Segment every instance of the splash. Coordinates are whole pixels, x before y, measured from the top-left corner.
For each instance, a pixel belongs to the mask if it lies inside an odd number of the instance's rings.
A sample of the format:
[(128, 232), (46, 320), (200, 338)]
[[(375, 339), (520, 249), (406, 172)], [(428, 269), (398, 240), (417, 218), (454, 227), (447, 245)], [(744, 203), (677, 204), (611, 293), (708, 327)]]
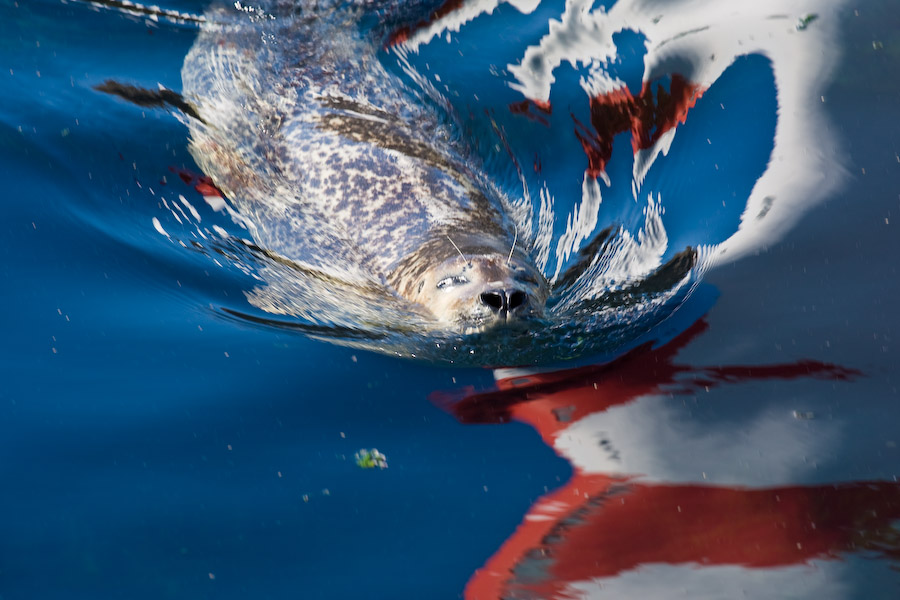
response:
[[(160, 203), (170, 218), (157, 217), (151, 225), (165, 240), (182, 246), (230, 248), (224, 253), (208, 252), (218, 264), (226, 255), (255, 282), (245, 293), (246, 304), (223, 307), (223, 313), (255, 324), (303, 331), (324, 339), (399, 355), (465, 364), (518, 365), (552, 362), (587, 354), (616, 354), (636, 345), (689, 300), (706, 271), (780, 239), (810, 207), (830, 194), (843, 180), (835, 142), (821, 113), (821, 93), (834, 60), (837, 2), (764, 2), (738, 7), (696, 0), (667, 2), (624, 0), (603, 8), (585, 0), (569, 0), (558, 18), (546, 18), (550, 8), (532, 0), (508, 3), (536, 34), (494, 49), (515, 58), (501, 71), (491, 62), (488, 76), (505, 78), (506, 91), (519, 99), (499, 98), (502, 114), (476, 94), (464, 101), (458, 90), (463, 71), (431, 69), (423, 54), (467, 39), (468, 30), (487, 19), (512, 19), (497, 0), (452, 0), (424, 15), (392, 15), (397, 27), (376, 41), (370, 37), (377, 29), (357, 6), (344, 18), (335, 5), (322, 8), (324, 18), (304, 27), (317, 67), (289, 86), (272, 81), (264, 69), (296, 58), (298, 50), (267, 32), (287, 30), (293, 15), (219, 11), (208, 15), (206, 29), (227, 30), (235, 45), (264, 36), (269, 64), (236, 52), (227, 64), (211, 65), (218, 95), (205, 107), (216, 123), (191, 123), (195, 147), (214, 158), (243, 161), (238, 170), (247, 181), (190, 181), (214, 211), (224, 211), (244, 233), (222, 236), (217, 228), (197, 227), (183, 240), (172, 225), (201, 224), (203, 214), (184, 196)], [(553, 286), (546, 318), (525, 331), (504, 331), (465, 336), (438, 331), (415, 307), (399, 305), (352, 233), (306, 200), (297, 186), (313, 185), (315, 172), (286, 175), (275, 166), (283, 157), (271, 146), (234, 153), (229, 138), (276, 125), (257, 116), (323, 100), (372, 131), (331, 123), (362, 139), (395, 123), (410, 123), (410, 131), (431, 131), (415, 152), (428, 157), (428, 148), (449, 148), (470, 160), (466, 170), (476, 187), (487, 190), (515, 234), (514, 246), (526, 250)], [(719, 168), (713, 151), (695, 144), (716, 103), (736, 123), (745, 115), (725, 111), (731, 94), (747, 94), (724, 85), (749, 56), (763, 57), (772, 76), (772, 137), (746, 129), (767, 152), (756, 173), (742, 174), (739, 184), (706, 189), (696, 206), (679, 181), (713, 181)], [(577, 180), (563, 179), (555, 156), (540, 155), (540, 145), (519, 126), (542, 129), (554, 145), (585, 163)], [(292, 221), (291, 259), (260, 244), (259, 219)], [(730, 231), (702, 211), (727, 203), (739, 206)], [(513, 174), (507, 186), (490, 171), (502, 156)], [(626, 83), (628, 56), (640, 61), (640, 84)], [(385, 113), (381, 96), (397, 97), (398, 87), (406, 95)], [(455, 218), (436, 204), (428, 218), (437, 221)], [(251, 184), (262, 196), (249, 201), (239, 193)], [(695, 159), (709, 161), (712, 171), (689, 170)], [(288, 147), (310, 145), (308, 138), (288, 138)], [(747, 141), (733, 138), (722, 142), (738, 149)], [(328, 35), (329, 45), (314, 45), (315, 36)], [(806, 151), (814, 135), (817, 152)]]

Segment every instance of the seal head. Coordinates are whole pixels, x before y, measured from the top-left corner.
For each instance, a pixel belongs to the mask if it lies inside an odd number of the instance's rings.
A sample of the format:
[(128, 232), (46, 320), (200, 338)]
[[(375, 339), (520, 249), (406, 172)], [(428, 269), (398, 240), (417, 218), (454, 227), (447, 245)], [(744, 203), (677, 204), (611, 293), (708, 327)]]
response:
[[(405, 299), (423, 308), (443, 328), (455, 330), (467, 334), (504, 326), (525, 327), (535, 319), (542, 317), (549, 292), (549, 283), (526, 255), (517, 252), (514, 247), (507, 255), (491, 247), (496, 241), (472, 235), (458, 238), (470, 242), (460, 247), (450, 243), (451, 237), (436, 245), (445, 252), (438, 254), (431, 244), (407, 259), (392, 275), (392, 285)], [(472, 238), (478, 238), (478, 244), (471, 243)]]

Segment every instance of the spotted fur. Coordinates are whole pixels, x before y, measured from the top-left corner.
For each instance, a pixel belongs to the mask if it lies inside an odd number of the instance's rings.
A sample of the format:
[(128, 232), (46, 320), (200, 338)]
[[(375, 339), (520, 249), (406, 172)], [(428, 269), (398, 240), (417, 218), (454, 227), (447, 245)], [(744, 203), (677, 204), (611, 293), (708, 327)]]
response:
[[(477, 302), (478, 290), (472, 287), (449, 310), (430, 302), (436, 272), (452, 268), (457, 252), (448, 240), (455, 240), (462, 252), (491, 266), (469, 271), (509, 282), (524, 273), (538, 313), (547, 296), (547, 283), (528, 257), (522, 237), (511, 257), (507, 257), (517, 232), (503, 210), (503, 196), (469, 160), (445, 119), (387, 72), (377, 57), (378, 42), (359, 23), (366, 10), (351, 3), (336, 5), (273, 1), (242, 11), (232, 7), (209, 10), (202, 31), (185, 60), (182, 73), (185, 97), (197, 110), (201, 119), (190, 119), (192, 153), (202, 169), (222, 188), (246, 223), (257, 245), (292, 263), (324, 273), (351, 286), (330, 291), (339, 305), (347, 289), (381, 289), (381, 296), (414, 305), (413, 309), (446, 325), (465, 328), (485, 320), (484, 308), (461, 304)], [(286, 300), (269, 298), (264, 301), (285, 313)]]

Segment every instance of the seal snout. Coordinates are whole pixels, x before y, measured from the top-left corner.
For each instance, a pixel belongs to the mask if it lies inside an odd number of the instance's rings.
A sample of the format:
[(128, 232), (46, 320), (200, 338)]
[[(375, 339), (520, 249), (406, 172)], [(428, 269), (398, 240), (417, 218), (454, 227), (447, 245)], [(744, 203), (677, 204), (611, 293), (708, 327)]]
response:
[(500, 289), (483, 292), (480, 296), (481, 302), (500, 318), (508, 318), (508, 315), (522, 312), (528, 303), (528, 297), (527, 293), (519, 289)]

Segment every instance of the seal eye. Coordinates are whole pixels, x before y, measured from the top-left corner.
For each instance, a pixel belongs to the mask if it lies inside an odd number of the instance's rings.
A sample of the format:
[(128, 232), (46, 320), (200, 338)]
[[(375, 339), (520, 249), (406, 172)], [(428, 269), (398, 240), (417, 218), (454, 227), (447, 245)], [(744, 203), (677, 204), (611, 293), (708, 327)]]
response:
[(442, 279), (435, 285), (439, 289), (446, 289), (446, 288), (467, 283), (468, 283), (468, 279), (462, 276), (453, 276)]

